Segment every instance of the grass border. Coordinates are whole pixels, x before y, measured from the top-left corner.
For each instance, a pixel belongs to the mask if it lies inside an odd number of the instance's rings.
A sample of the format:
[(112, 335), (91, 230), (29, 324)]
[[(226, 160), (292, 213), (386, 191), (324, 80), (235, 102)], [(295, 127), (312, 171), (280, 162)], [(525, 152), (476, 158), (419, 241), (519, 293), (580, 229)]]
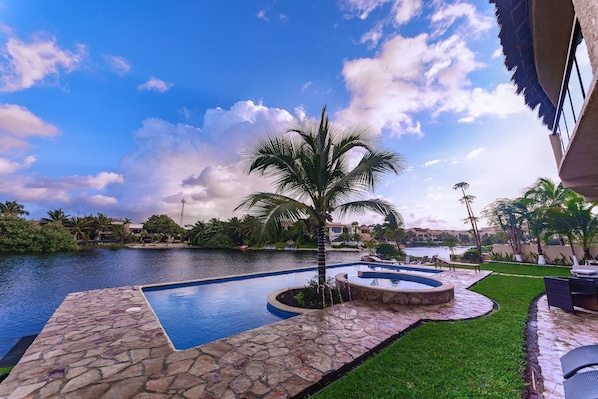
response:
[[(448, 323), (456, 322), (453, 320), (442, 320), (420, 319), (403, 330), (385, 340), (374, 348), (336, 370), (324, 376), (315, 384), (308, 387), (293, 397), (294, 398), (312, 397), (318, 394), (332, 383), (344, 379), (348, 373), (361, 366), (369, 359), (379, 354), (385, 349), (392, 345), (409, 332), (418, 328), (424, 324)], [(500, 305), (490, 297), (493, 304), (492, 310), (482, 315), (457, 320), (462, 321), (473, 320), (488, 316), (500, 309)], [(466, 289), (470, 289), (491, 275), (491, 274), (479, 280)]]

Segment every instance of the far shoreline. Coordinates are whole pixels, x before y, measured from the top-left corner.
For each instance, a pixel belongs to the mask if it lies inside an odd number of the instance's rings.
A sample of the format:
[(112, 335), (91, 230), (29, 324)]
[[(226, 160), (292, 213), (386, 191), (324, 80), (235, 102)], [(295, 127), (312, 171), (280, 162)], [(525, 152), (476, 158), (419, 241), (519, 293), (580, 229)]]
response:
[[(210, 248), (202, 248), (184, 243), (130, 243), (125, 246), (131, 249), (186, 249), (184, 248), (193, 249), (212, 249)], [(266, 252), (271, 251), (286, 251), (290, 252), (295, 251), (317, 251), (317, 248), (296, 248), (291, 250), (282, 248), (270, 249), (265, 249), (258, 247), (251, 247), (245, 250), (248, 251), (262, 251)], [(333, 248), (327, 247), (325, 251), (354, 252), (360, 252), (367, 251), (366, 249), (348, 248)], [(226, 249), (243, 251), (238, 247), (234, 247), (232, 248), (226, 248)]]

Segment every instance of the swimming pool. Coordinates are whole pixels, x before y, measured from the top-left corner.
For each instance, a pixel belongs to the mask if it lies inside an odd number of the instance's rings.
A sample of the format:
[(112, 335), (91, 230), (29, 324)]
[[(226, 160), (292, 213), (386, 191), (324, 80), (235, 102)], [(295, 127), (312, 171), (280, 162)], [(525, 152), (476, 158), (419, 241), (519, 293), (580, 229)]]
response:
[[(158, 286), (144, 287), (143, 292), (175, 348), (181, 350), (197, 346), (232, 335), (282, 320), (291, 316), (269, 311), (267, 304), (267, 296), (273, 291), (284, 288), (305, 285), (311, 278), (315, 277), (317, 268), (313, 267), (281, 272), (265, 273)], [(337, 273), (356, 274), (358, 270), (405, 270), (406, 266), (381, 265), (359, 262), (349, 264), (331, 265), (327, 266), (328, 274), (331, 278)], [(409, 268), (434, 274), (440, 272), (432, 269)]]

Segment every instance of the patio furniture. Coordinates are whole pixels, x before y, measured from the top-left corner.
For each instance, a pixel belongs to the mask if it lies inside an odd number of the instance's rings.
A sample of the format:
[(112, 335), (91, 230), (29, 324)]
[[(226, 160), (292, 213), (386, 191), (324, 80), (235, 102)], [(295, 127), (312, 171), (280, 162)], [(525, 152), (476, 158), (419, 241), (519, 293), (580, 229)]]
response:
[(571, 269), (571, 273), (576, 276), (579, 277), (585, 277), (598, 278), (598, 265), (588, 264), (586, 265), (580, 265)]
[(560, 359), (563, 372), (563, 377), (567, 379), (576, 374), (580, 370), (587, 367), (598, 365), (598, 345), (585, 345), (571, 350), (565, 354)]
[(456, 270), (457, 266), (461, 268), (472, 268), (476, 271), (480, 271), (480, 264), (467, 263), (463, 262), (456, 262), (442, 258), (437, 255), (435, 255), (432, 260), (436, 267), (442, 268), (442, 264), (446, 264), (450, 270)]
[(573, 299), (568, 279), (553, 277), (544, 277), (545, 288), (549, 307), (554, 306), (575, 314)]
[(569, 282), (574, 305), (587, 309), (598, 311), (598, 296), (597, 287), (594, 280), (581, 278), (570, 278)]
[(594, 370), (590, 371), (578, 373), (565, 380), (563, 384), (566, 399), (581, 399), (598, 398), (598, 370)]
[(575, 278), (544, 277), (547, 299), (549, 307), (554, 306), (575, 314), (575, 306), (596, 311), (598, 311), (598, 281), (590, 279)]

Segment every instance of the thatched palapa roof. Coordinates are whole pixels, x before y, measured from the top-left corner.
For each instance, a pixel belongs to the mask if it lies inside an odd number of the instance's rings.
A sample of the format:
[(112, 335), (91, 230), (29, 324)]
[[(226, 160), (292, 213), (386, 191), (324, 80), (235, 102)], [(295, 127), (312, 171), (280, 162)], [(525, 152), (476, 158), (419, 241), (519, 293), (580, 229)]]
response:
[(545, 125), (552, 128), (554, 122), (556, 110), (543, 88), (539, 83), (535, 64), (529, 0), (490, 0), (490, 3), (495, 3), (497, 20), (500, 27), (499, 37), (505, 56), (505, 65), (509, 71), (514, 71), (511, 79), (516, 85), (518, 94), (523, 92), (525, 103), (534, 110), (539, 104), (538, 111), (539, 115)]

